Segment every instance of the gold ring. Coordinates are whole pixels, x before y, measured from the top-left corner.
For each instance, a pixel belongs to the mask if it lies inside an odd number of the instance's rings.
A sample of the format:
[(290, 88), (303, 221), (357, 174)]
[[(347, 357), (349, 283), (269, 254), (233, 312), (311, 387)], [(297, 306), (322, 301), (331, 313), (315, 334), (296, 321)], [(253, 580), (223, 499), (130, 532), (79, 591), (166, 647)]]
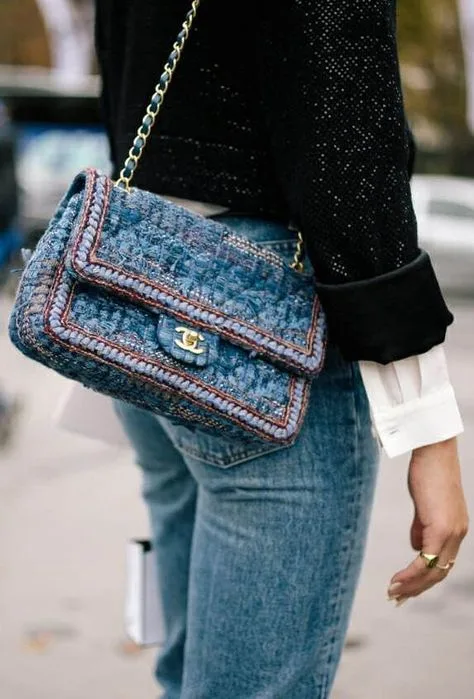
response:
[(419, 555), (424, 561), (427, 568), (431, 569), (437, 566), (439, 559), (439, 555), (429, 554), (422, 551)]
[(456, 559), (450, 559), (448, 562), (449, 566), (452, 567), (455, 565)]
[(449, 561), (446, 565), (441, 565), (437, 563), (435, 566), (438, 569), (444, 571), (448, 571), (451, 569), (452, 565)]

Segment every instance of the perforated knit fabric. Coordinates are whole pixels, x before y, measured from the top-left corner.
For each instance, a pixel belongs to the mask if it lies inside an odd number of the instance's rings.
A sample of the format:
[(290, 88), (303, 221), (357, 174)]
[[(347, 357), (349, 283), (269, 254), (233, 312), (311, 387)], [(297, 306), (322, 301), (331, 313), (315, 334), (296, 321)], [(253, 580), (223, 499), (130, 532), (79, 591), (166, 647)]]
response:
[[(158, 125), (138, 170), (137, 183), (160, 192), (224, 204), (238, 210), (298, 219), (310, 242), (321, 281), (345, 282), (381, 274), (410, 262), (417, 254), (414, 217), (409, 194), (407, 166), (409, 156), (397, 63), (393, 3), (386, 0), (309, 0), (272, 2), (262, 0), (229, 5), (218, 0), (204, 0)], [(105, 35), (99, 43), (105, 72), (115, 157), (122, 163), (170, 47), (190, 0), (100, 0), (99, 9)]]
[[(294, 222), (301, 228), (318, 280), (327, 287), (322, 293), (326, 298), (342, 284), (347, 292), (353, 282), (367, 282), (367, 294), (383, 294), (386, 287), (371, 289), (372, 281), (398, 270), (406, 299), (416, 271), (408, 265), (419, 257), (415, 219), (408, 180), (413, 157), (403, 106), (396, 43), (395, 0), (242, 0), (238, 3), (203, 0), (196, 22), (154, 133), (137, 170), (135, 184), (155, 192), (227, 206), (234, 211)], [(103, 104), (115, 166), (119, 168), (127, 152), (178, 29), (190, 4), (189, 0), (100, 0), (97, 4), (97, 48), (104, 81)], [(452, 316), (448, 313), (427, 258), (422, 258), (427, 282), (417, 287), (419, 313), (410, 315), (410, 309), (398, 309), (395, 323), (405, 323), (404, 341), (394, 350), (396, 326), (386, 309), (397, 306), (396, 297), (386, 298), (381, 312), (369, 315), (357, 308), (357, 335), (367, 335), (372, 327), (384, 330), (377, 348), (362, 347), (337, 324), (346, 311), (346, 294), (330, 296), (328, 324), (346, 357), (387, 361), (418, 352), (427, 340), (441, 342)]]

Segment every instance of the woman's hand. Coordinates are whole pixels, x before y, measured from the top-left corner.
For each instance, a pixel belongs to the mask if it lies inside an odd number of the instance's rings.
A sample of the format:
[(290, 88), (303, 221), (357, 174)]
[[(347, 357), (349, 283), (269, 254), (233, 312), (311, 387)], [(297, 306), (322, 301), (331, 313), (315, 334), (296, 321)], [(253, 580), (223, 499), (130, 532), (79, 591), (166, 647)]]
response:
[(439, 555), (438, 567), (427, 568), (425, 561), (419, 556), (405, 569), (395, 574), (388, 589), (389, 598), (397, 600), (397, 606), (408, 599), (419, 595), (447, 577), (449, 569), (441, 569), (447, 566), (451, 567), (458, 554), (460, 545), (468, 530), (468, 515), (462, 486), (457, 446), (457, 440), (455, 438), (414, 450), (411, 459), (408, 477), (409, 491), (414, 503), (415, 513), (411, 531), (411, 542), (414, 549), (429, 554)]

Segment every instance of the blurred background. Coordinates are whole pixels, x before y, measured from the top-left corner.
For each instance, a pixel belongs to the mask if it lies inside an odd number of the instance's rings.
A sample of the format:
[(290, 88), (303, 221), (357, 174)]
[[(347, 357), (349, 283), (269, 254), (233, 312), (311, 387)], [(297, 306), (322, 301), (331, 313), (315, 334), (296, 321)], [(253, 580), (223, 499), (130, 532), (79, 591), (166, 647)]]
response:
[[(8, 344), (5, 328), (18, 275), (10, 271), (21, 266), (19, 248), (34, 245), (73, 174), (88, 165), (108, 170), (108, 154), (97, 105), (99, 84), (93, 50), (93, 9), (90, 0), (0, 0), (0, 695), (5, 699), (60, 699), (156, 697), (150, 673), (155, 651), (138, 649), (124, 636), (122, 616), (125, 579), (125, 549), (128, 538), (147, 535), (146, 517), (139, 496), (139, 479), (129, 452), (60, 430), (53, 418), (68, 386), (67, 382), (25, 359)], [(467, 427), (461, 445), (468, 499), (474, 512), (474, 360), (474, 1), (468, 0), (399, 0), (399, 39), (406, 104), (418, 147), (417, 173), (412, 184), (422, 246), (429, 250), (457, 321), (448, 339), (452, 377)], [(457, 699), (472, 698), (472, 658), (474, 654), (474, 546), (469, 538), (449, 583), (397, 610), (384, 599), (389, 576), (411, 556), (407, 536), (411, 513), (405, 485), (406, 458), (383, 462), (366, 563), (333, 699), (445, 699), (446, 693)], [(18, 186), (17, 195), (11, 183), (14, 169)]]

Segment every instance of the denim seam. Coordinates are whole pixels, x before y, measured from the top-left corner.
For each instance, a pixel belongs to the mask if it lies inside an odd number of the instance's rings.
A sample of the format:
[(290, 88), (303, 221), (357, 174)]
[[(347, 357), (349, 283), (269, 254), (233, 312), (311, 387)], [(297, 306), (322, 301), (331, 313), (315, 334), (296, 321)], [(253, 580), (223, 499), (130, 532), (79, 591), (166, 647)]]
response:
[(224, 457), (219, 457), (213, 454), (208, 454), (204, 455), (201, 450), (186, 446), (183, 446), (177, 439), (176, 444), (176, 448), (184, 454), (202, 462), (207, 463), (220, 468), (230, 468), (245, 462), (280, 450), (286, 448), (284, 445), (274, 447), (268, 446), (267, 448), (263, 447), (259, 451), (247, 450), (233, 453), (230, 461)]
[[(359, 475), (360, 451), (360, 424), (356, 393), (356, 384), (354, 366), (351, 362), (349, 369), (352, 383), (351, 396), (354, 437), (353, 445), (351, 450), (354, 465)], [(333, 666), (332, 658), (335, 647), (340, 637), (335, 633), (326, 644), (326, 651), (322, 663), (325, 667), (325, 671), (318, 689), (321, 693), (317, 699), (326, 699), (332, 684)], [(337, 611), (332, 620), (332, 625), (339, 627), (341, 622), (342, 606), (342, 601), (347, 593), (347, 586), (345, 578), (342, 574), (339, 578), (339, 585), (332, 598), (334, 607)], [(346, 569), (350, 569), (353, 559), (354, 545), (357, 539), (356, 530), (352, 527), (350, 531), (350, 536), (345, 541), (340, 553), (346, 564)], [(355, 521), (360, 513), (362, 496), (361, 489), (359, 486), (355, 500), (351, 505), (352, 515), (351, 520)]]
[[(326, 699), (332, 683), (333, 657), (335, 647), (339, 639), (338, 635), (334, 634), (329, 641), (326, 647), (326, 657), (322, 660), (325, 667), (325, 672), (321, 679), (320, 689), (324, 692), (317, 699)], [(347, 586), (341, 575), (341, 582), (333, 598), (335, 601), (335, 606), (338, 610), (333, 619), (333, 622), (338, 628), (341, 622), (342, 606), (342, 601), (347, 593)], [(352, 551), (356, 540), (355, 532), (351, 532), (349, 544), (344, 547), (341, 551), (345, 558), (346, 568), (350, 568), (353, 561)], [(352, 508), (354, 516), (360, 511), (361, 501), (360, 493)]]
[[(206, 616), (206, 620), (204, 626), (204, 633), (206, 633), (209, 627), (209, 620), (211, 613), (212, 602), (209, 602), (212, 598), (215, 585), (216, 581), (216, 566), (212, 566), (212, 581), (209, 587), (209, 592), (207, 602)], [(184, 696), (185, 687), (186, 671), (186, 643), (185, 646), (185, 654), (183, 666), (184, 667), (183, 676), (183, 680), (182, 693)], [(196, 511), (196, 521), (198, 520), (200, 515), (199, 511), (202, 506), (201, 504), (201, 500), (198, 496), (198, 501)], [(190, 569), (190, 576), (193, 565), (192, 559), (193, 553), (191, 554)], [(207, 657), (205, 657), (203, 661), (207, 662)]]

